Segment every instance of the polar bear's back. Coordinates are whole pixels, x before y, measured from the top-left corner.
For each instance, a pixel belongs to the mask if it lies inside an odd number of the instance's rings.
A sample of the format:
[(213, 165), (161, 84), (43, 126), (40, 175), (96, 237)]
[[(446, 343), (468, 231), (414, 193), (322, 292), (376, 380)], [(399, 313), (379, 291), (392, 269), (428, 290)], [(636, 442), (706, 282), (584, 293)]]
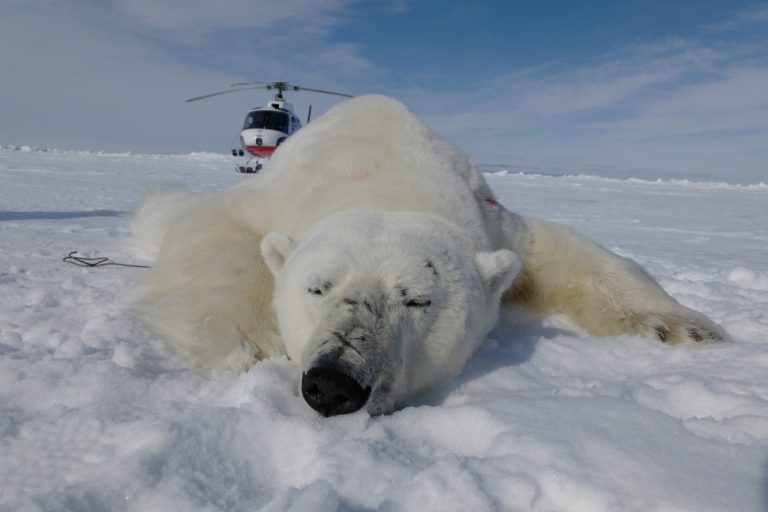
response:
[[(397, 211), (419, 211), (433, 213), (468, 227), (476, 227), (481, 220), (472, 190), (483, 186), (484, 181), (463, 152), (437, 136), (402, 104), (390, 98), (372, 95), (353, 98), (338, 105), (285, 142), (276, 153), (263, 175), (242, 185), (243, 189), (269, 189), (269, 200), (282, 214), (275, 217), (275, 229), (293, 233), (306, 231), (316, 221), (338, 211), (356, 208)], [(296, 216), (285, 215), (284, 205), (296, 204)]]

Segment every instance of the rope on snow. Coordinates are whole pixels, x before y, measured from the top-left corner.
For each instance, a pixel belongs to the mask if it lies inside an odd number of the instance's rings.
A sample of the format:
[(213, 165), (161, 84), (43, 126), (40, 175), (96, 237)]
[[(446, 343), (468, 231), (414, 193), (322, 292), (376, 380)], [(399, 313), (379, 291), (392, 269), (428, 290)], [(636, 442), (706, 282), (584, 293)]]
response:
[(77, 251), (72, 251), (67, 256), (62, 259), (62, 261), (78, 266), (91, 268), (96, 267), (100, 267), (109, 265), (138, 268), (151, 268), (151, 266), (145, 265), (121, 263), (112, 261), (110, 258), (103, 257), (95, 258), (88, 258), (80, 256), (77, 256)]

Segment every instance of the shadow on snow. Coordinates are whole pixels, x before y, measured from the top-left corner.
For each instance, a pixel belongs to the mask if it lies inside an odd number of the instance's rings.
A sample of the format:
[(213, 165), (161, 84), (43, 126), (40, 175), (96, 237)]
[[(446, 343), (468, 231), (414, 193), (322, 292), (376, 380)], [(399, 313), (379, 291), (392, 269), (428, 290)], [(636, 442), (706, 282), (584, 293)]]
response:
[(7, 221), (46, 220), (59, 220), (94, 217), (117, 217), (125, 215), (125, 212), (110, 210), (89, 210), (85, 211), (70, 211), (66, 212), (56, 211), (0, 211), (0, 222)]
[(406, 406), (436, 406), (442, 404), (448, 395), (475, 380), (483, 377), (500, 368), (517, 366), (525, 363), (531, 359), (540, 341), (554, 338), (564, 335), (575, 335), (573, 331), (544, 325), (541, 319), (528, 315), (517, 309), (502, 306), (499, 321), (488, 337), (469, 360), (459, 375), (445, 384), (431, 391), (424, 393), (409, 401)]

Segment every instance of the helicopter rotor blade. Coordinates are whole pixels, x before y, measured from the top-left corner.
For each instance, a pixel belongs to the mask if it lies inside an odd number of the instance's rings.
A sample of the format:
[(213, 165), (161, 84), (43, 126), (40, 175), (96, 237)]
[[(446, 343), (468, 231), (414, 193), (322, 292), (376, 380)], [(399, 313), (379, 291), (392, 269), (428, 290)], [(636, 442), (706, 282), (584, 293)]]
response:
[(299, 91), (303, 90), (308, 91), (333, 95), (345, 97), (353, 97), (353, 95), (331, 91), (309, 88), (301, 86), (292, 86), (294, 90)]
[(216, 92), (200, 96), (191, 98), (185, 100), (185, 102), (192, 102), (208, 98), (215, 96), (237, 92), (245, 90), (258, 89), (265, 89), (265, 86), (251, 86), (247, 87), (243, 87), (238, 89), (232, 89), (221, 91)]
[(186, 102), (192, 102), (216, 96), (245, 90), (262, 89), (270, 90), (275, 89), (278, 91), (278, 95), (282, 98), (281, 93), (288, 90), (299, 91), (307, 91), (345, 97), (354, 97), (351, 95), (333, 91), (310, 88), (290, 84), (286, 82), (270, 82), (248, 81), (229, 84), (232, 89), (223, 90), (187, 99)]
[(236, 87), (250, 85), (258, 84), (263, 85), (268, 85), (267, 83), (259, 81), (243, 81), (245, 82), (240, 82), (229, 84), (230, 87)]

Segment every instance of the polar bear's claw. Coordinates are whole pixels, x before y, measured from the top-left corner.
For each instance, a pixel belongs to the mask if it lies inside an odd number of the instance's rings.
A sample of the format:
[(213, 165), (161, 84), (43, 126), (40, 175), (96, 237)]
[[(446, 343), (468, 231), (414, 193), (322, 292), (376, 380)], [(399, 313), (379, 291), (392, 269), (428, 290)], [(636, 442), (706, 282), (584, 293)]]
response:
[[(701, 315), (696, 314), (691, 317), (684, 313), (676, 315), (657, 315), (650, 323), (652, 327), (650, 335), (663, 342), (670, 344), (702, 344), (723, 342), (728, 338), (721, 328)], [(640, 335), (644, 334), (641, 329)]]

